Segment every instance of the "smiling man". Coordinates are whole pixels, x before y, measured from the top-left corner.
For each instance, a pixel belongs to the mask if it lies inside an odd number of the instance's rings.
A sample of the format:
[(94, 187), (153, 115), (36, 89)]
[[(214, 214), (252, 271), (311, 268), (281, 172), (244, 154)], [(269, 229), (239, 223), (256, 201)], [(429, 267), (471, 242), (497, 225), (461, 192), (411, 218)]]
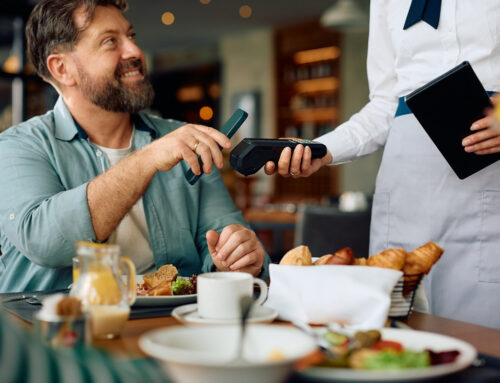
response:
[[(212, 128), (156, 118), (140, 111), (150, 106), (155, 94), (147, 77), (144, 55), (135, 42), (135, 32), (123, 15), (127, 2), (118, 0), (42, 0), (35, 7), (26, 26), (28, 53), (40, 76), (55, 87), (60, 96), (53, 110), (9, 129), (0, 135), (0, 175), (2, 182), (0, 193), (0, 284), (0, 292), (55, 289), (66, 287), (71, 281), (71, 268), (75, 242), (79, 240), (118, 243), (123, 253), (132, 259), (139, 273), (148, 272), (166, 263), (175, 264), (182, 275), (218, 270), (243, 271), (266, 278), (269, 260), (254, 232), (249, 229), (230, 198), (217, 169), (224, 165), (220, 147), (229, 148), (232, 144), (224, 135)], [(184, 172), (190, 167), (196, 175), (201, 172), (196, 154), (202, 156), (204, 176), (193, 187), (186, 182)]]

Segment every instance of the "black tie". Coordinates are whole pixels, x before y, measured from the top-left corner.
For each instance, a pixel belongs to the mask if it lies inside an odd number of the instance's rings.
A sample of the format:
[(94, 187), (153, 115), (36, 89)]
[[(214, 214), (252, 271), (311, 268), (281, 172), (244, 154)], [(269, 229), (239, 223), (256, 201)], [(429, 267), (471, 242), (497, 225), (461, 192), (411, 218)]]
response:
[(412, 0), (412, 1), (405, 23), (403, 29), (405, 30), (412, 26), (421, 20), (426, 22), (434, 28), (437, 29), (438, 27), (440, 16), (441, 4), (442, 0)]

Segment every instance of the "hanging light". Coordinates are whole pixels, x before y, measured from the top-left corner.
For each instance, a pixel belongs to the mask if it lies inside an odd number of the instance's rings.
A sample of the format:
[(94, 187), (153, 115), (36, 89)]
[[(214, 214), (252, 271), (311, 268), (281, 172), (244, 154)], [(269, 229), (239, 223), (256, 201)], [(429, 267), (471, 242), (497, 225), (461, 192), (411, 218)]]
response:
[(320, 19), (321, 24), (325, 27), (343, 29), (352, 28), (364, 28), (368, 26), (368, 10), (367, 12), (369, 1), (367, 0), (338, 0), (335, 4), (329, 7), (322, 15)]

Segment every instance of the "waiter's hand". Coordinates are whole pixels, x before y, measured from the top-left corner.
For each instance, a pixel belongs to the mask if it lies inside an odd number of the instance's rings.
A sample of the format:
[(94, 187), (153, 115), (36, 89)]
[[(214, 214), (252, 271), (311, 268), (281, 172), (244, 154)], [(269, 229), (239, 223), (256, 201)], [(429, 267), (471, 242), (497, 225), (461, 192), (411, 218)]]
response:
[(283, 150), (278, 161), (277, 170), (274, 162), (270, 161), (265, 164), (265, 173), (268, 175), (272, 175), (277, 171), (279, 175), (286, 177), (290, 177), (298, 178), (307, 177), (316, 172), (322, 167), (332, 162), (332, 154), (328, 151), (324, 157), (320, 158), (312, 159), (312, 154), (311, 149), (307, 146), (305, 146), (298, 144), (292, 154), (292, 150), (289, 146)]
[(219, 271), (237, 271), (250, 273), (255, 276), (259, 275), (264, 261), (265, 252), (257, 238), (255, 232), (239, 224), (233, 224), (225, 227), (222, 231), (220, 235), (214, 230), (209, 230), (206, 235), (208, 247), (215, 265)]
[[(486, 117), (483, 118), (474, 122), (471, 127), (471, 131), (475, 131), (476, 133), (469, 135), (463, 139), (462, 144), (466, 152), (474, 153), (480, 155), (491, 154), (500, 152), (500, 129), (499, 122), (495, 120), (493, 110), (489, 110)], [(492, 96), (491, 100), (494, 106), (496, 104), (496, 98)]]

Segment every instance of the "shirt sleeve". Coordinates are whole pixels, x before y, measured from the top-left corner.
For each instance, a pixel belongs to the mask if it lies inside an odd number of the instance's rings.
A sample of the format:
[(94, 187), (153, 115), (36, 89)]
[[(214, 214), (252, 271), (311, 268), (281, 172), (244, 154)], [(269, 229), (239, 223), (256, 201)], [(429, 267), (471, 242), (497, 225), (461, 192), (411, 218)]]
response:
[(44, 267), (59, 267), (71, 265), (71, 259), (74, 254), (74, 243), (78, 240), (93, 240), (95, 237), (88, 208), (86, 189), (87, 182), (72, 189), (66, 190), (53, 166), (50, 151), (43, 140), (25, 139), (20, 129), (7, 134), (3, 133), (0, 137), (0, 178), (3, 184), (9, 186), (0, 188), (0, 217), (2, 230), (12, 244), (24, 255), (34, 263)]
[(332, 164), (338, 164), (350, 161), (358, 157), (362, 157), (380, 149), (384, 146), (389, 132), (391, 119), (394, 115), (397, 105), (397, 97), (393, 91), (397, 78), (395, 70), (395, 54), (392, 46), (386, 18), (385, 5), (383, 0), (372, 0), (370, 6), (370, 19), (368, 49), (367, 66), (368, 79), (370, 92), (369, 97), (370, 101), (357, 113), (353, 115), (350, 119), (332, 131), (316, 139), (318, 141), (326, 145), (333, 158)]
[[(218, 170), (214, 169), (210, 175), (205, 175), (197, 182), (201, 182), (200, 208), (199, 215), (199, 227), (197, 241), (197, 246), (200, 252), (202, 259), (202, 272), (208, 272), (212, 271), (214, 265), (207, 245), (205, 235), (208, 230), (214, 230), (220, 233), (225, 227), (231, 224), (239, 224), (250, 229), (249, 225), (244, 219), (241, 213), (235, 206)], [(259, 277), (263, 279), (268, 279), (268, 266), (270, 262), (269, 256), (266, 253), (261, 273)]]

